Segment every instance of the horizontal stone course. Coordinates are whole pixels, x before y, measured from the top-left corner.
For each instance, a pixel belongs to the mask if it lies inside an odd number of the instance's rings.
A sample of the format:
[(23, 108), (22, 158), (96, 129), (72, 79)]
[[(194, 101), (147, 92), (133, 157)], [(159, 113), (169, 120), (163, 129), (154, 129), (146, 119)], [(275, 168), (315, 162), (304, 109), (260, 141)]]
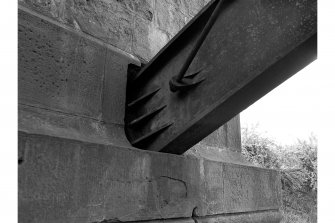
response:
[(265, 210), (278, 210), (280, 203), (279, 175), (277, 171), (239, 165), (209, 160), (202, 158), (196, 158), (138, 150), (126, 147), (110, 146), (93, 143), (86, 143), (74, 140), (19, 132), (19, 150), (21, 155), (19, 169), (19, 222), (97, 222), (110, 219), (122, 221), (134, 221), (155, 219), (188, 218), (192, 216), (207, 216), (221, 214), (227, 214)]
[(124, 133), (124, 126), (119, 124), (111, 123), (107, 123), (92, 119), (59, 112), (55, 112), (45, 109), (38, 108), (27, 105), (19, 104), (18, 109), (18, 122), (19, 130), (30, 133), (61, 137), (69, 139), (73, 139), (83, 141), (110, 145), (127, 146), (131, 146)]
[(18, 46), (19, 54), (18, 66), (19, 104), (28, 105), (35, 107), (93, 119), (96, 120), (123, 125), (125, 101), (126, 83), (126, 74), (129, 63), (139, 64), (139, 61), (115, 48), (114, 49), (104, 43), (61, 26), (58, 24), (31, 12), (23, 7), (19, 8), (19, 42)]

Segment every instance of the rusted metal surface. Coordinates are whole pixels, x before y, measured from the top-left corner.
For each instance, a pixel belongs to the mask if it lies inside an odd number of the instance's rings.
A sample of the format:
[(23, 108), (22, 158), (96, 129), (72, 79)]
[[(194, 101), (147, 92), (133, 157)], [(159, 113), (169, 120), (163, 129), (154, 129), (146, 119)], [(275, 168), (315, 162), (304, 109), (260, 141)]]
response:
[[(225, 1), (217, 0), (210, 3), (183, 29), (160, 52), (155, 58), (137, 73), (129, 75), (127, 84), (126, 129), (127, 137), (133, 145), (139, 148), (170, 153), (181, 154), (226, 122), (311, 62), (316, 59), (317, 9), (317, 0), (311, 0), (278, 1), (272, 0), (246, 0)], [(133, 122), (146, 116), (144, 121), (135, 126)], [(213, 16), (218, 11), (217, 15)]]

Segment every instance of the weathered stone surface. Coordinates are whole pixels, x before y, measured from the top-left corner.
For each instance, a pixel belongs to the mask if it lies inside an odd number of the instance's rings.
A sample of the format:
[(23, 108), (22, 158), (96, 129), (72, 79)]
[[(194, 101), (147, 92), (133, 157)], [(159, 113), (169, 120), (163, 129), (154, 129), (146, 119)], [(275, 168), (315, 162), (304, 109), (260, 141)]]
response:
[(127, 67), (129, 63), (139, 64), (138, 60), (89, 37), (80, 35), (37, 15), (21, 9), (19, 11), (19, 103), (93, 118), (100, 121), (104, 115), (104, 121), (123, 124), (126, 78)]
[(156, 4), (156, 21), (157, 25), (160, 29), (164, 30), (170, 34), (172, 36), (173, 36), (179, 32), (183, 26), (185, 26), (187, 20), (187, 16), (186, 16), (179, 10), (177, 5), (175, 4), (170, 4), (166, 2), (168, 1), (157, 1)]
[(71, 27), (91, 35), (119, 48), (128, 52), (131, 52), (132, 31), (132, 22), (134, 13), (129, 10), (129, 6), (135, 10), (142, 11), (134, 6), (136, 5), (125, 1), (111, 1), (101, 0), (97, 1), (75, 0), (64, 0), (60, 1), (54, 0), (21, 0), (21, 4), (28, 7)]
[(109, 146), (40, 135), (34, 135), (21, 132), (19, 136), (19, 147), (23, 154), (22, 161), (19, 167), (19, 222), (94, 222), (109, 219), (124, 221), (133, 221), (155, 219), (182, 218), (190, 218), (195, 207), (197, 216), (205, 216), (226, 213), (279, 209), (280, 203), (280, 190), (278, 182), (279, 178), (277, 171), (213, 161), (201, 158), (197, 159), (193, 158), (131, 149), (126, 147)]
[(139, 65), (139, 61), (134, 57), (84, 34), (80, 34), (68, 29), (60, 24), (52, 21), (27, 9), (20, 7), (19, 12), (19, 70), (18, 74), (19, 94), (19, 130), (28, 132), (62, 137), (97, 143), (119, 145), (130, 145), (124, 134), (124, 115), (127, 67), (131, 63)]
[(155, 0), (125, 0), (121, 1), (115, 1), (122, 5), (127, 9), (133, 12), (137, 15), (149, 21), (152, 21), (153, 19), (153, 13), (155, 2)]
[(124, 133), (124, 126), (119, 124), (102, 122), (97, 120), (53, 111), (45, 109), (41, 109), (27, 105), (19, 105), (18, 110), (18, 127), (20, 131), (23, 131), (28, 133), (39, 134), (54, 136), (70, 139), (103, 144), (119, 146), (131, 146)]
[(60, 21), (64, 22), (71, 22), (71, 15), (67, 14), (66, 10), (67, 9), (65, 8), (70, 6), (69, 2), (71, 1), (63, 0), (58, 1), (56, 0), (19, 0), (19, 4), (22, 5), (28, 6), (28, 7), (49, 17), (55, 18)]
[(127, 52), (132, 53), (147, 61), (151, 59), (201, 8), (205, 5), (203, 0), (190, 1), (184, 0), (125, 0), (121, 1), (113, 0), (96, 0), (92, 1), (80, 0), (20, 0), (19, 4), (24, 6), (60, 22), (79, 31), (86, 33), (99, 39), (107, 43), (115, 46)]
[(164, 45), (168, 42), (169, 38), (167, 33), (159, 29), (152, 24), (141, 18), (140, 17), (136, 17), (134, 23), (134, 27), (137, 27), (134, 31), (133, 42), (133, 51), (135, 55), (145, 60), (145, 61), (149, 61)]
[(19, 10), (19, 18), (19, 101), (23, 103), (45, 108), (88, 116), (98, 118), (101, 111), (101, 106), (102, 82), (104, 74), (104, 67), (106, 50), (103, 46), (87, 40), (66, 30)]
[(98, 38), (108, 43), (128, 52), (131, 52), (132, 31), (133, 32), (132, 28), (133, 14), (128, 10), (127, 10), (115, 1), (84, 1), (84, 5), (74, 4), (73, 14), (77, 23), (82, 31)]
[[(201, 142), (197, 144), (183, 154), (183, 155), (190, 156), (194, 156), (199, 158), (203, 158), (215, 161), (222, 162), (227, 162), (242, 165), (252, 166), (252, 164), (247, 161), (246, 160), (239, 152), (235, 152), (233, 151), (229, 148), (215, 147), (209, 146), (202, 144), (202, 140)], [(217, 137), (220, 138), (220, 135)]]
[(226, 131), (227, 137), (227, 148), (235, 152), (241, 153), (241, 136), (240, 121), (240, 117), (241, 116), (237, 115), (225, 124), (227, 127)]
[(173, 4), (177, 6), (181, 11), (182, 13), (193, 16), (197, 14), (205, 5), (205, 1), (203, 0), (191, 0), (193, 1), (185, 0), (164, 0), (171, 4)]
[(212, 133), (201, 141), (200, 144), (206, 146), (229, 149), (235, 152), (241, 152), (241, 143), (240, 124), (240, 120), (239, 116), (236, 116), (217, 130)]
[(132, 60), (128, 56), (115, 52), (115, 50), (108, 50), (106, 57), (105, 74), (104, 83), (104, 89), (102, 97), (102, 119), (109, 123), (113, 123), (124, 124), (124, 113), (126, 93), (125, 89), (126, 89), (127, 80), (126, 76), (129, 62), (140, 66), (139, 61)]

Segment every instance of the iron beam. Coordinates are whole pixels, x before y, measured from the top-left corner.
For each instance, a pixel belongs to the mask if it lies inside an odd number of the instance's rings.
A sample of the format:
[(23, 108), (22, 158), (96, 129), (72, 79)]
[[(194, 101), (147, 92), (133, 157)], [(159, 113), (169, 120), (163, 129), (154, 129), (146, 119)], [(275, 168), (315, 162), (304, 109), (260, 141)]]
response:
[[(127, 96), (127, 101), (131, 102), (147, 95), (153, 95), (147, 100), (141, 100), (142, 104), (133, 108), (127, 107), (125, 121), (130, 124), (126, 127), (126, 133), (129, 140), (137, 143), (136, 147), (144, 149), (170, 153), (181, 154), (294, 74), (316, 59), (317, 27), (317, 0), (311, 0), (238, 0), (232, 1), (215, 0), (210, 3), (158, 53), (158, 55), (136, 74), (128, 77)], [(137, 118), (151, 116), (140, 125), (131, 125)]]

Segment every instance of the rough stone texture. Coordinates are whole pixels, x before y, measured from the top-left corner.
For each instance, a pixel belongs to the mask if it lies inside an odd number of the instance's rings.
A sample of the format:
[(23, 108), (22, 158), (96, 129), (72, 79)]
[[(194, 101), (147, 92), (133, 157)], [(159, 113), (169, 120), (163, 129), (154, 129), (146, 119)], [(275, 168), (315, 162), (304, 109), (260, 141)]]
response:
[(185, 0), (166, 0), (166, 2), (167, 2), (174, 5), (183, 13), (187, 15), (189, 15), (193, 17), (195, 15), (204, 7), (207, 2), (210, 2), (207, 0), (191, 0), (193, 1)]
[(206, 1), (202, 0), (189, 1), (189, 0), (90, 0), (19, 0), (19, 4), (25, 6), (71, 27), (79, 31), (93, 36), (107, 43), (115, 46), (130, 53), (132, 53), (147, 61), (151, 59), (193, 16), (197, 14), (204, 5)]
[[(271, 210), (278, 210), (280, 203), (280, 192), (279, 175), (277, 171), (208, 160), (203, 158), (195, 158), (138, 150), (125, 147), (110, 146), (41, 135), (28, 134), (19, 132), (19, 147), (21, 163), (19, 167), (19, 222), (81, 222), (100, 222), (104, 220), (125, 221), (134, 221), (156, 219), (181, 218), (190, 218), (192, 215), (202, 217), (220, 214), (227, 214)], [(239, 219), (245, 219), (241, 222), (266, 222), (268, 221), (251, 221), (248, 216)], [(268, 222), (278, 222), (277, 217)], [(180, 222), (190, 222), (186, 219)], [(200, 222), (215, 222), (210, 220)]]
[(124, 126), (119, 124), (111, 123), (110, 124), (87, 118), (58, 112), (54, 112), (49, 110), (37, 108), (28, 105), (19, 105), (18, 114), (18, 120), (19, 130), (24, 132), (47, 135), (56, 136), (64, 138), (96, 143), (115, 145), (131, 146), (124, 133)]
[(151, 58), (168, 42), (169, 38), (169, 37), (168, 33), (156, 28), (149, 22), (141, 18), (137, 18), (134, 22), (134, 27), (137, 27), (134, 31), (133, 42), (133, 53), (141, 58), (144, 58), (145, 61), (148, 61), (150, 57)]
[(201, 145), (229, 149), (235, 152), (241, 152), (241, 148), (240, 127), (240, 120), (239, 116), (236, 116), (217, 130), (208, 136), (200, 142)]
[(125, 137), (123, 129), (126, 85), (126, 76), (128, 63), (140, 64), (135, 58), (94, 38), (77, 33), (29, 10), (21, 7), (19, 11), (19, 69), (18, 73), (19, 95), (19, 129), (27, 132), (44, 134), (99, 143), (130, 145)]
[(228, 148), (224, 148), (214, 147), (201, 144), (203, 143), (198, 143), (198, 144), (194, 146), (183, 154), (183, 155), (188, 156), (194, 156), (200, 158), (204, 158), (215, 161), (222, 162), (226, 162), (236, 164), (244, 165), (248, 166), (252, 166), (239, 152), (235, 152)]
[(156, 17), (155, 17), (157, 25), (163, 30), (166, 30), (169, 34), (173, 36), (178, 33), (178, 32), (186, 23), (188, 14), (184, 14), (180, 11), (180, 7), (176, 4), (172, 4), (168, 1), (157, 1), (156, 4)]

